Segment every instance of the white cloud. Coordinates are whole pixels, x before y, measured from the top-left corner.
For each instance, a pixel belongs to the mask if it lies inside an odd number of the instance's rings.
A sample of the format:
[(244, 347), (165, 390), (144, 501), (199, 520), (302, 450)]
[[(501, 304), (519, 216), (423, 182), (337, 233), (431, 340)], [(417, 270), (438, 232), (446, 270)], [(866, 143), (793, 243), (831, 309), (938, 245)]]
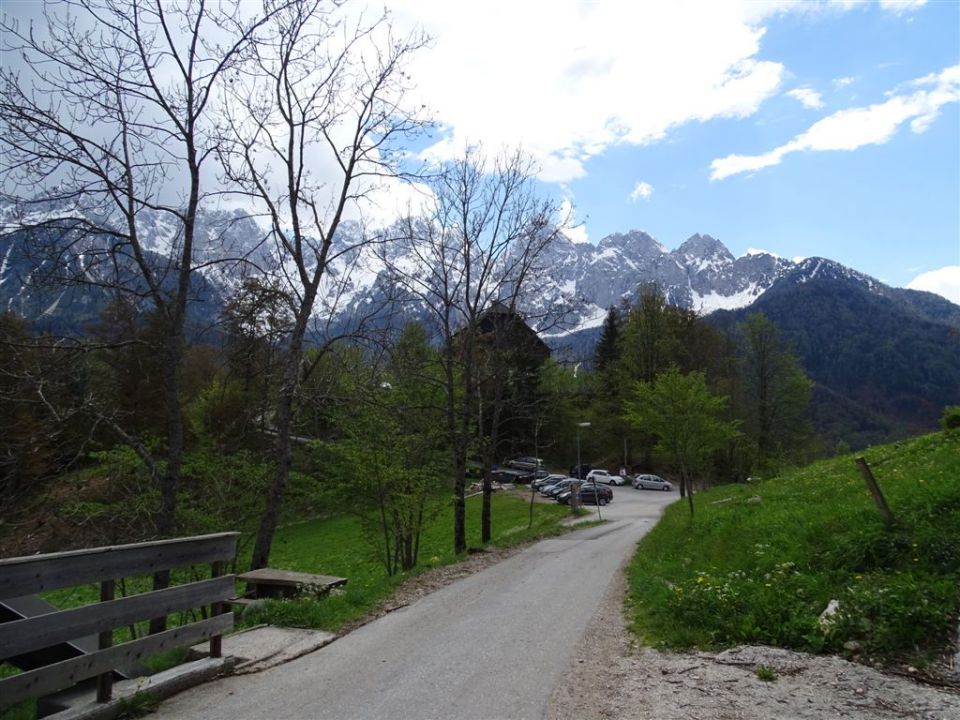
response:
[(852, 84), (856, 81), (856, 78), (851, 76), (836, 78), (832, 81), (832, 83), (835, 89), (841, 89), (848, 86)]
[(823, 107), (823, 102), (820, 93), (813, 89), (808, 87), (801, 87), (790, 90), (785, 94), (799, 101), (805, 108), (812, 109), (818, 109)]
[(590, 239), (585, 224), (577, 219), (576, 210), (572, 198), (567, 194), (562, 200), (558, 209), (559, 221), (563, 228), (563, 234), (574, 243), (579, 244), (590, 244)]
[(928, 0), (880, 0), (880, 6), (885, 10), (893, 12), (898, 14), (915, 10), (925, 5)]
[(696, 22), (692, 22), (691, 8), (673, 3), (585, 3), (578, 0), (558, 0), (550, 3), (495, 0), (485, 3), (454, 3), (447, 0), (391, 0), (395, 27), (402, 28), (419, 23), (434, 39), (432, 47), (418, 55), (409, 71), (417, 88), (411, 101), (428, 105), (435, 113), (444, 137), (424, 153), (429, 158), (450, 158), (467, 143), (481, 143), (489, 149), (520, 145), (540, 162), (542, 180), (561, 183), (584, 177), (587, 160), (618, 144), (642, 145), (655, 142), (683, 123), (752, 115), (766, 99), (777, 93), (784, 73), (783, 64), (759, 57), (764, 29), (747, 20), (749, 3), (702, 3), (695, 6)]
[(841, 110), (814, 123), (808, 130), (787, 143), (760, 155), (744, 155), (732, 154), (711, 162), (711, 180), (719, 180), (739, 173), (750, 172), (778, 164), (787, 154), (803, 151), (851, 151), (870, 144), (882, 144), (888, 141), (904, 123), (909, 122), (911, 130), (916, 133), (923, 133), (938, 116), (940, 108), (946, 104), (960, 101), (960, 64), (909, 83), (910, 88), (921, 88), (907, 94), (893, 94), (884, 102), (864, 107)]
[(920, 274), (908, 283), (906, 287), (910, 289), (928, 291), (939, 295), (954, 303), (960, 305), (960, 265), (953, 265)]
[(630, 201), (635, 203), (638, 199), (648, 200), (652, 194), (654, 190), (653, 186), (644, 181), (639, 181), (629, 196)]
[(767, 250), (749, 247), (747, 249), (742, 257), (749, 256), (758, 255), (762, 256), (767, 255), (777, 258), (782, 257), (776, 253)]
[[(585, 177), (588, 160), (619, 144), (644, 145), (663, 140), (672, 130), (687, 123), (752, 116), (764, 101), (778, 93), (786, 71), (782, 63), (762, 56), (763, 22), (785, 13), (812, 15), (878, 9), (864, 0), (727, 0), (723, 2), (584, 2), (580, 0), (490, 0), (481, 4), (445, 0), (387, 0), (397, 29), (419, 25), (434, 38), (431, 48), (420, 54), (409, 71), (417, 87), (415, 102), (423, 102), (434, 111), (444, 137), (424, 153), (430, 159), (451, 158), (468, 142), (484, 144), (488, 149), (520, 145), (540, 162), (542, 181), (562, 183)], [(892, 3), (887, 9), (898, 13), (910, 9), (904, 3)]]
[[(771, 16), (789, 13), (794, 13), (808, 15), (816, 15), (828, 13), (841, 13), (859, 9), (867, 9), (876, 5), (875, 0), (765, 0), (761, 2), (752, 2), (747, 5), (748, 17), (755, 20), (760, 20)], [(880, 9), (900, 15), (917, 9), (926, 4), (926, 0), (880, 0), (879, 5)]]

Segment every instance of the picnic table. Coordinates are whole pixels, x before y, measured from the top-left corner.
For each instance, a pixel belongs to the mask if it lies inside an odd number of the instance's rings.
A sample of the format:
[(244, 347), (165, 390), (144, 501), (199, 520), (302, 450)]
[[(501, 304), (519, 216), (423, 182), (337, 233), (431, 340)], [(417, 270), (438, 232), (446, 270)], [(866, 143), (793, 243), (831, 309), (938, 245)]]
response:
[(268, 568), (261, 568), (238, 575), (237, 579), (247, 584), (247, 595), (257, 599), (265, 598), (290, 597), (306, 592), (312, 593), (319, 596), (327, 593), (332, 589), (347, 584), (347, 578)]

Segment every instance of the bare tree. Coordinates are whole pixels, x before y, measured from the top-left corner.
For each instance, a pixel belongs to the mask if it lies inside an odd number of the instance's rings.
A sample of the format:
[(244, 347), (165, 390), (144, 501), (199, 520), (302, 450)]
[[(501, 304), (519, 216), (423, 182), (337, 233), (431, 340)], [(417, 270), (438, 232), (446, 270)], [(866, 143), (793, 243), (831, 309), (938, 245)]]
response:
[[(239, 2), (218, 4), (214, 10), (203, 1), (179, 4), (130, 0), (65, 0), (46, 4), (42, 27), (25, 26), (5, 16), (0, 23), (5, 53), (19, 61), (0, 69), (0, 130), (4, 199), (14, 202), (17, 213), (3, 230), (17, 233), (60, 272), (59, 281), (98, 285), (148, 303), (163, 324), (162, 374), (166, 437), (165, 465), (159, 479), (162, 502), (158, 524), (159, 534), (172, 535), (176, 528), (176, 500), (184, 449), (178, 377), (185, 344), (184, 329), (193, 281), (206, 256), (197, 233), (197, 218), (206, 196), (201, 184), (205, 166), (216, 143), (208, 117), (218, 85), (263, 20), (254, 19), (240, 26), (226, 22), (239, 14)], [(150, 247), (148, 238), (157, 227), (165, 228), (167, 248)]]
[(385, 18), (350, 20), (339, 3), (322, 0), (302, 0), (285, 5), (273, 15), (268, 32), (250, 50), (246, 63), (240, 68), (227, 101), (226, 141), (220, 148), (228, 178), (243, 195), (260, 205), (271, 226), (277, 272), (292, 298), (292, 326), (285, 339), (280, 384), (274, 410), (276, 470), (254, 546), (252, 568), (267, 564), (291, 465), (291, 434), (302, 383), (310, 369), (304, 365), (304, 350), (320, 303), (330, 295), (331, 265), (341, 258), (354, 255), (367, 240), (364, 233), (349, 239), (343, 231), (344, 220), (361, 207), (365, 198), (384, 177), (396, 177), (397, 161), (390, 149), (421, 126), (421, 119), (400, 106), (408, 80), (402, 68), (408, 57), (426, 42), (421, 35), (395, 39)]
[[(382, 255), (396, 282), (427, 309), (444, 344), (443, 362), (446, 386), (446, 422), (454, 468), (454, 550), (458, 553), (466, 550), (465, 505), (465, 482), (468, 454), (476, 425), (478, 383), (481, 379), (479, 347), (480, 323), (485, 313), (498, 303), (514, 311), (531, 278), (536, 276), (543, 253), (565, 224), (557, 221), (557, 210), (551, 202), (537, 197), (532, 181), (533, 162), (521, 152), (505, 153), (489, 162), (477, 148), (468, 148), (462, 157), (443, 166), (432, 180), (434, 199), (427, 215), (408, 218), (404, 224), (405, 246), (414, 259), (412, 266), (392, 263), (388, 248)], [(484, 476), (483, 540), (489, 539), (490, 456)]]

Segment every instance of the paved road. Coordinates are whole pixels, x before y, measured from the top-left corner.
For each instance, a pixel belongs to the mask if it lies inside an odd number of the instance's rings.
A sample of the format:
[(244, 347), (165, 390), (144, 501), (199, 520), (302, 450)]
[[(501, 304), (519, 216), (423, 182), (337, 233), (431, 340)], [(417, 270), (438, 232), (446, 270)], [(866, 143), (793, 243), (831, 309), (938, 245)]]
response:
[(677, 498), (677, 492), (636, 491), (627, 487), (615, 489), (615, 501), (602, 510), (606, 524), (540, 542), (507, 560), (435, 592), (412, 605), (378, 619), (314, 653), (260, 674), (228, 678), (190, 690), (165, 702), (152, 718), (203, 718), (207, 720), (350, 718), (405, 720), (409, 719), (542, 718), (550, 695), (573, 660), (572, 653), (616, 571), (638, 541), (656, 521), (664, 505)]

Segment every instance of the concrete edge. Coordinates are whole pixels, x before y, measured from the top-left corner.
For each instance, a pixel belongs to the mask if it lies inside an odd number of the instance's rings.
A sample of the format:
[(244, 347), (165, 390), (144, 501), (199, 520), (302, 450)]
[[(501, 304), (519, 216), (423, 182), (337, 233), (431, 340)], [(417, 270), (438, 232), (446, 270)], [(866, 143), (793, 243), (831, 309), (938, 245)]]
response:
[(339, 639), (341, 635), (329, 633), (325, 633), (325, 637), (318, 637), (310, 638), (299, 644), (283, 649), (263, 658), (250, 660), (237, 664), (233, 669), (233, 674), (238, 675), (260, 672), (297, 659), (322, 648)]
[(114, 698), (106, 703), (97, 703), (94, 699), (49, 716), (53, 720), (113, 720), (129, 709), (134, 698), (139, 695), (150, 696), (159, 701), (190, 688), (230, 672), (234, 665), (234, 657), (207, 658), (186, 663), (148, 677), (139, 678), (114, 684)]

